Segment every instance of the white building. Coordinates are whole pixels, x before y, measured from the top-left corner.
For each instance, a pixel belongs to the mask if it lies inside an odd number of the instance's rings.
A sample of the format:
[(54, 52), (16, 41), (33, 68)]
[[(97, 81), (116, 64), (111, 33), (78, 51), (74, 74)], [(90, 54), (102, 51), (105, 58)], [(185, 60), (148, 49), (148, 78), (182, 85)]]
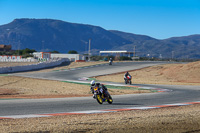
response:
[(47, 52), (34, 52), (33, 54), (35, 58), (42, 59), (47, 59), (45, 60), (53, 59), (62, 58), (66, 58), (70, 60), (68, 61), (74, 61), (78, 62), (81, 61), (85, 61), (86, 59), (86, 57), (82, 55), (78, 54), (58, 54)]

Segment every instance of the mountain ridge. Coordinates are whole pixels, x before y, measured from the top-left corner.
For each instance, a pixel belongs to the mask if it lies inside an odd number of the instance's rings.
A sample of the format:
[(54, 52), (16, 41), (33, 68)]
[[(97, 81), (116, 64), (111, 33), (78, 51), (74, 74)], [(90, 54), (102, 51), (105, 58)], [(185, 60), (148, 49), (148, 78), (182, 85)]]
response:
[(51, 51), (55, 50), (62, 53), (66, 53), (70, 50), (75, 50), (81, 53), (85, 53), (88, 49), (88, 42), (91, 38), (91, 48), (93, 54), (97, 54), (99, 50), (131, 50), (132, 52), (134, 46), (136, 46), (137, 56), (145, 56), (148, 54), (155, 57), (160, 57), (161, 53), (163, 58), (170, 58), (172, 51), (175, 51), (174, 57), (179, 58), (200, 58), (199, 52), (200, 48), (200, 34), (191, 35), (182, 37), (173, 37), (165, 39), (157, 39), (149, 36), (130, 33), (114, 30), (107, 30), (99, 26), (95, 26), (87, 24), (82, 24), (67, 22), (61, 20), (47, 19), (33, 19), (26, 18), (22, 19), (16, 19), (9, 23), (8, 24), (0, 25), (0, 43), (5, 45), (11, 44), (13, 49), (23, 49), (27, 48), (34, 49), (37, 51)]

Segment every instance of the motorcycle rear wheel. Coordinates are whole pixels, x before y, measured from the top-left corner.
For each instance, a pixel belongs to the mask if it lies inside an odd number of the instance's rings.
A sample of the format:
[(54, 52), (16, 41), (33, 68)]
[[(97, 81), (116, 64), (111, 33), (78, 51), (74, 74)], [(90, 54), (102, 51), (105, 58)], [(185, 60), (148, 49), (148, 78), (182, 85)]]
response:
[(108, 103), (111, 104), (112, 104), (113, 100), (111, 96), (109, 95), (108, 99), (107, 100)]

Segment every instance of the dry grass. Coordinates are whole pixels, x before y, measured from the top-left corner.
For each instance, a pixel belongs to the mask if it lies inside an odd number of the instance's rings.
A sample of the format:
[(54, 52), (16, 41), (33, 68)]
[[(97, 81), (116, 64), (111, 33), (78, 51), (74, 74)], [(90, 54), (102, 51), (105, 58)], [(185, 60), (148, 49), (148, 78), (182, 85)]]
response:
[[(154, 66), (137, 70), (132, 71), (128, 72), (133, 76), (133, 83), (136, 84), (159, 84), (178, 85), (200, 85), (200, 60), (199, 62), (195, 62), (187, 64), (171, 64)], [(121, 74), (116, 74), (103, 76), (95, 77), (99, 80), (106, 81), (120, 82), (124, 82), (123, 79), (124, 73), (119, 73)]]
[(200, 105), (189, 105), (191, 106), (174, 107), (158, 109), (146, 110), (125, 111), (121, 112), (101, 114), (79, 115), (62, 116), (58, 116), (45, 118), (39, 118), (17, 119), (5, 119), (0, 121), (0, 126), (1, 132), (61, 132), (103, 132), (108, 133), (112, 132), (123, 133), (142, 132), (140, 133), (149, 132), (159, 133), (164, 132), (174, 133), (187, 132), (196, 132), (194, 133), (200, 132)]

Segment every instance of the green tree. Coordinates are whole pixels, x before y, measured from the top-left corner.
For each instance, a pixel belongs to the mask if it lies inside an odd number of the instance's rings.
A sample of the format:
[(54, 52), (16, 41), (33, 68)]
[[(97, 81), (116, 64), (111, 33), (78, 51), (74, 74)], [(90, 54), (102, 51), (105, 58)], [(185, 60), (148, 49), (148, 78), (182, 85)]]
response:
[(71, 50), (67, 53), (70, 54), (78, 54), (78, 52), (74, 50)]
[(55, 51), (49, 51), (52, 53), (58, 53), (60, 52), (53, 50)]
[(93, 55), (95, 56), (91, 56), (90, 59), (90, 60), (95, 61), (103, 60), (104, 57), (103, 56)]
[(36, 52), (36, 51), (31, 49), (25, 48), (27, 49), (22, 50), (22, 55), (30, 54), (31, 53)]
[(126, 60), (133, 60), (129, 57), (125, 56), (123, 56), (119, 57), (120, 62), (121, 61)]

